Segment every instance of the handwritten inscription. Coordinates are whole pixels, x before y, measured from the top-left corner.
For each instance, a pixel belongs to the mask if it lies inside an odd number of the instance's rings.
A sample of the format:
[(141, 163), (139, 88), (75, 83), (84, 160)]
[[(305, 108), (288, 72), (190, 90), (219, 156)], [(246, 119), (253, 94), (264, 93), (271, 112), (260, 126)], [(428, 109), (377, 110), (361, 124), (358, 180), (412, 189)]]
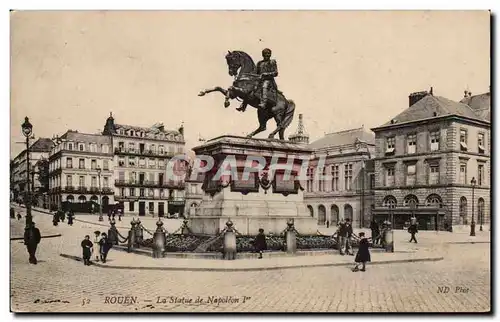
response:
[(469, 293), (470, 289), (468, 287), (460, 286), (456, 286), (451, 288), (447, 286), (438, 286), (437, 291), (437, 293), (444, 293), (442, 294), (450, 293), (450, 291), (453, 293)]

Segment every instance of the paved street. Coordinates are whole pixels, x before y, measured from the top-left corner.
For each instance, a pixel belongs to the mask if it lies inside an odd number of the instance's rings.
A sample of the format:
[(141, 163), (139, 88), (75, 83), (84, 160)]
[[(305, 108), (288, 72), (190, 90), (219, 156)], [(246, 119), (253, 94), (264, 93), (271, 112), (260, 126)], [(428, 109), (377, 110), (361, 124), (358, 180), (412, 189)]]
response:
[[(84, 311), (88, 312), (147, 311), (207, 311), (214, 312), (237, 311), (262, 312), (300, 312), (304, 311), (331, 312), (453, 312), (488, 311), (490, 307), (490, 244), (448, 244), (440, 247), (445, 253), (445, 260), (437, 262), (410, 263), (368, 266), (367, 271), (354, 273), (345, 267), (324, 267), (248, 272), (217, 272), (147, 271), (88, 267), (79, 262), (60, 257), (59, 253), (77, 248), (84, 233), (92, 232), (97, 226), (76, 222), (72, 228), (63, 223), (56, 227), (51, 226), (49, 216), (35, 213), (34, 218), (43, 235), (61, 233), (64, 237), (42, 239), (38, 252), (39, 264), (35, 266), (28, 264), (26, 251), (21, 241), (11, 241), (11, 300), (13, 311)], [(21, 222), (12, 221), (11, 231), (21, 230)], [(130, 302), (136, 299), (136, 303), (116, 304), (125, 300)], [(439, 287), (443, 290), (450, 289), (448, 293), (438, 293)], [(110, 254), (111, 263), (113, 256), (119, 256), (118, 252)], [(202, 302), (196, 303), (198, 296)]]

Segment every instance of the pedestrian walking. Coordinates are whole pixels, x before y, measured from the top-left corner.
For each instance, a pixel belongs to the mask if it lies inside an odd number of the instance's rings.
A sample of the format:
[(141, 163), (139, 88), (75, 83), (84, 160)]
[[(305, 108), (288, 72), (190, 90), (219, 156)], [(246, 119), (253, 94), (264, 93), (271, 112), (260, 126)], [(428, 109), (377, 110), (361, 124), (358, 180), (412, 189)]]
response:
[(327, 219), (326, 223), (326, 227), (329, 228), (330, 224), (330, 223)]
[(361, 262), (362, 265), (361, 271), (366, 271), (366, 262), (370, 262), (371, 258), (369, 250), (369, 243), (367, 239), (364, 232), (360, 232), (359, 235), (360, 239), (359, 246), (355, 259), (356, 266), (351, 270), (354, 272), (360, 271), (358, 267)]
[(68, 214), (68, 225), (72, 226), (73, 224), (74, 214), (71, 210)]
[(53, 214), (53, 219), (52, 221), (54, 226), (58, 226), (60, 216), (59, 218), (59, 212), (57, 212)]
[(61, 222), (64, 222), (66, 217), (66, 215), (65, 211), (60, 211), (60, 216)]
[(419, 232), (418, 231), (417, 224), (416, 223), (409, 226), (408, 231), (411, 235), (411, 239), (409, 240), (410, 244), (413, 240), (416, 244), (417, 242), (417, 240), (415, 234)]
[(258, 234), (254, 240), (254, 245), (255, 251), (259, 253), (259, 259), (263, 258), (263, 251), (267, 250), (267, 245), (266, 238), (264, 233), (264, 229), (260, 228)]
[(92, 252), (93, 246), (94, 246), (92, 242), (90, 240), (90, 236), (88, 235), (86, 235), (81, 243), (82, 250), (83, 256), (82, 255), (83, 259), (84, 265), (90, 265), (90, 260)]
[(345, 221), (346, 228), (347, 234), (345, 244), (345, 251), (347, 255), (355, 256), (352, 250), (352, 239), (353, 229), (349, 219), (348, 217)]
[(377, 245), (379, 237), (380, 233), (380, 229), (378, 223), (373, 219), (371, 222), (370, 227), (371, 231), (371, 235), (372, 243)]
[(118, 219), (120, 222), (122, 217), (122, 213), (121, 209), (118, 209)]
[(347, 231), (345, 222), (343, 218), (339, 221), (337, 232), (340, 255), (345, 255), (346, 240), (347, 236)]
[(112, 247), (112, 243), (111, 242), (108, 238), (105, 232), (101, 234), (101, 239), (99, 240), (100, 252), (100, 258), (103, 263), (106, 263), (107, 254)]
[(26, 245), (28, 253), (29, 253), (29, 263), (37, 265), (36, 253), (37, 247), (41, 240), (41, 235), (39, 229), (35, 227), (35, 223), (33, 221), (32, 223), (28, 225), (25, 229), (24, 236), (24, 244)]

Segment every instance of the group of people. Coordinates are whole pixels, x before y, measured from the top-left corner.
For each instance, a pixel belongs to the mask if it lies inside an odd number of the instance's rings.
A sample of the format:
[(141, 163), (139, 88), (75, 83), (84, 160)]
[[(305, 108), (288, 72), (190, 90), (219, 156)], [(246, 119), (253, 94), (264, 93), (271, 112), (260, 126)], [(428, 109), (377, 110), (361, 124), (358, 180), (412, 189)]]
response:
[[(59, 210), (53, 213), (53, 225), (57, 227), (59, 222), (64, 222), (66, 218), (66, 212), (62, 210)], [(67, 216), (68, 222), (67, 220), (68, 225), (72, 226), (73, 225), (73, 221), (75, 217), (75, 215), (73, 211), (71, 209), (69, 212), (68, 210)]]
[(93, 253), (95, 257), (95, 261), (99, 261), (106, 263), (107, 256), (109, 252), (113, 245), (109, 239), (106, 233), (103, 232), (100, 236), (100, 238), (95, 244), (90, 240), (90, 236), (88, 235), (85, 236), (81, 243), (82, 250), (82, 254), (84, 265), (90, 266), (91, 262), (92, 255)]

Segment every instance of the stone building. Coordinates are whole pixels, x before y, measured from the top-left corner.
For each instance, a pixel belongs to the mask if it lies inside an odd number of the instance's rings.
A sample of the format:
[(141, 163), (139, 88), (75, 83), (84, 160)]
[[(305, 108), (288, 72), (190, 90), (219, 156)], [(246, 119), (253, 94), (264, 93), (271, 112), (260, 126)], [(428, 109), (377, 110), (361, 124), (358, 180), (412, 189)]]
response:
[(107, 211), (108, 205), (114, 204), (113, 177), (113, 158), (111, 138), (97, 134), (80, 133), (77, 131), (69, 130), (56, 140), (56, 144), (51, 151), (49, 157), (49, 189), (51, 206), (64, 209), (71, 209), (77, 212), (87, 212), (98, 209), (97, 205), (102, 201), (103, 211)]
[[(47, 186), (49, 183), (40, 181), (39, 171), (37, 171), (36, 166), (39, 161), (48, 159), (49, 154), (53, 146), (52, 140), (48, 138), (40, 138), (29, 146), (30, 170), (30, 187), (32, 192), (36, 192), (33, 200), (38, 200), (36, 193), (38, 191), (45, 193), (41, 188)], [(27, 154), (25, 149), (18, 154), (12, 161), (11, 186), (13, 199), (19, 201), (24, 201), (26, 197), (25, 195), (27, 191)]]
[[(373, 163), (370, 159), (374, 151), (374, 134), (362, 127), (328, 134), (322, 138), (313, 142), (308, 146), (314, 150), (307, 172), (307, 180), (305, 188), (304, 199), (312, 217), (318, 218), (318, 225), (325, 225), (327, 220), (331, 225), (336, 225), (341, 218), (349, 218), (353, 223), (353, 227), (368, 227), (370, 222), (370, 212), (373, 201), (372, 187), (374, 178), (373, 171)], [(320, 156), (325, 156), (324, 166), (319, 163)], [(320, 179), (320, 175), (332, 177), (327, 180)]]
[(178, 131), (172, 130), (166, 130), (162, 124), (156, 124), (150, 127), (143, 127), (128, 125), (116, 124), (111, 114), (104, 127), (103, 134), (111, 140), (114, 157), (114, 170), (115, 199), (123, 208), (125, 213), (135, 214), (141, 216), (149, 215), (154, 216), (163, 216), (167, 213), (172, 214), (176, 213), (182, 214), (184, 210), (184, 180), (173, 180), (167, 173), (167, 166), (171, 158), (177, 155), (184, 154), (184, 143), (183, 126)]
[[(490, 222), (490, 92), (472, 97), (468, 92), (462, 102), (456, 102), (446, 98), (433, 95), (432, 87), (430, 91), (412, 93), (409, 97), (409, 107), (385, 124), (372, 129), (375, 133), (376, 156), (375, 161), (375, 205), (373, 212), (376, 219), (381, 220), (393, 218), (395, 229), (401, 229), (406, 225), (412, 215), (416, 215), (420, 229), (439, 230), (456, 228), (470, 223), (474, 211), (477, 224)], [(477, 185), (471, 184), (474, 177)]]
[(188, 171), (186, 176), (185, 183), (185, 216), (194, 216), (202, 201), (203, 197), (203, 192), (202, 188), (204, 177), (204, 173), (198, 173), (196, 178), (191, 178), (190, 171)]

